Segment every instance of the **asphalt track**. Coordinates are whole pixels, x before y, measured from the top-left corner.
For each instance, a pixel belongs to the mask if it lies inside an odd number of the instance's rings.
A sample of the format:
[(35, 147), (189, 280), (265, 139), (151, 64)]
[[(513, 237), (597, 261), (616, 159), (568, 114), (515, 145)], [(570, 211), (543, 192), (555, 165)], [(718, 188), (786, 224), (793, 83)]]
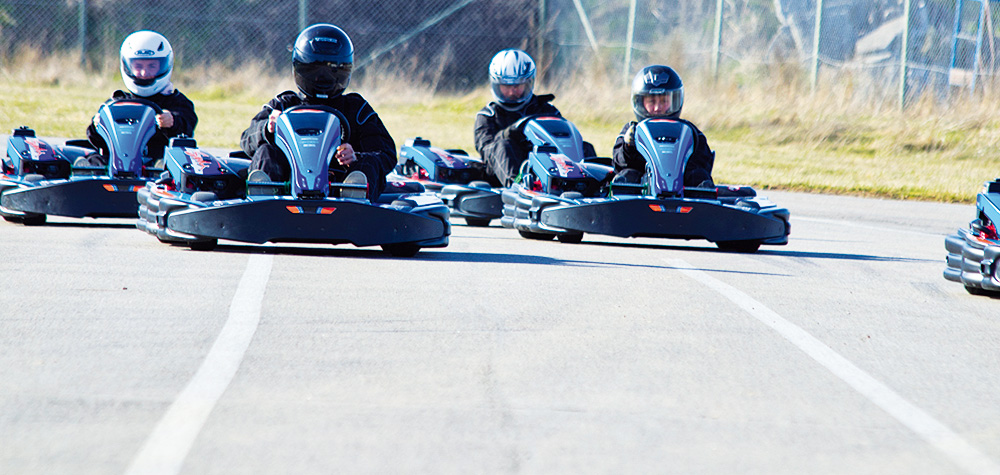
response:
[(0, 226), (0, 474), (95, 473), (231, 474), (298, 473), (922, 473), (1000, 473), (1000, 301), (968, 295), (960, 285), (943, 280), (944, 236), (973, 218), (974, 206), (767, 192), (792, 214), (791, 243), (752, 254), (723, 253), (705, 242), (587, 237), (578, 245), (524, 240), (510, 229), (455, 226), (450, 246), (397, 260), (372, 247), (222, 244), (212, 253), (161, 244), (123, 220), (52, 219), (46, 227)]

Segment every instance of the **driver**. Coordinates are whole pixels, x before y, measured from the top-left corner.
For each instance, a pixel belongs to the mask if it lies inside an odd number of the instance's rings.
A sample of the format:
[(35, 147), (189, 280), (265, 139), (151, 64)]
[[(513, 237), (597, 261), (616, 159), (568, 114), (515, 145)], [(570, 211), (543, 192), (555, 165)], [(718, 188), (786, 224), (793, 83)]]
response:
[[(170, 44), (165, 37), (155, 31), (141, 30), (131, 34), (123, 41), (120, 51), (120, 71), (128, 92), (116, 90), (109, 101), (139, 98), (148, 100), (158, 105), (163, 111), (156, 116), (157, 131), (147, 142), (147, 156), (153, 159), (160, 159), (170, 138), (182, 135), (192, 137), (198, 121), (193, 104), (186, 96), (174, 88), (170, 80), (173, 67), (173, 52)], [(86, 130), (87, 138), (99, 152), (90, 154), (77, 160), (77, 165), (107, 166), (109, 152), (104, 139), (98, 133), (95, 125), (99, 123), (99, 116), (95, 115)]]
[(683, 104), (683, 85), (680, 77), (671, 67), (660, 65), (652, 65), (641, 70), (634, 78), (632, 85), (632, 106), (637, 121), (631, 121), (624, 126), (614, 145), (612, 156), (617, 178), (628, 182), (639, 183), (646, 170), (646, 161), (637, 150), (634, 142), (635, 128), (638, 122), (648, 118), (657, 117), (671, 118), (688, 124), (694, 131), (694, 150), (687, 162), (684, 172), (684, 187), (715, 188), (711, 175), (714, 162), (714, 154), (710, 148), (704, 135), (695, 125), (690, 122), (679, 118)]
[[(241, 147), (251, 158), (249, 181), (288, 181), (291, 171), (288, 159), (274, 143), (275, 122), (283, 110), (300, 104), (323, 105), (336, 109), (346, 117), (351, 134), (336, 151), (331, 164), (331, 170), (337, 177), (346, 174), (345, 183), (369, 184), (367, 193), (352, 189), (343, 190), (342, 197), (366, 198), (373, 202), (378, 198), (386, 184), (386, 176), (396, 164), (395, 144), (376, 112), (362, 96), (356, 93), (343, 94), (350, 81), (354, 54), (352, 42), (343, 30), (331, 24), (315, 24), (303, 30), (296, 38), (292, 54), (293, 74), (299, 92), (285, 91), (269, 101), (253, 118), (250, 125), (241, 135)], [(343, 171), (336, 171), (338, 163)]]
[(485, 163), (486, 179), (493, 186), (506, 186), (511, 184), (517, 175), (521, 164), (527, 157), (531, 146), (521, 130), (512, 125), (524, 116), (541, 114), (561, 117), (560, 113), (550, 102), (556, 97), (552, 94), (533, 95), (533, 87), (536, 71), (535, 63), (526, 52), (516, 49), (507, 49), (499, 52), (494, 56), (489, 66), (491, 89), (494, 100), (477, 113), (474, 130), (475, 147)]

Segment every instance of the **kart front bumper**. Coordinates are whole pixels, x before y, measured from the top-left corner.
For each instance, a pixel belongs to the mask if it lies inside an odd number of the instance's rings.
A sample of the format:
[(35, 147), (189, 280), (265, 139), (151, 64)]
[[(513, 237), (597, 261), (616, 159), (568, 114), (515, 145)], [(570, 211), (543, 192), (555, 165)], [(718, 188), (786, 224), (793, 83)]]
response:
[(433, 204), (418, 205), (412, 208), (397, 206), (379, 206), (360, 201), (336, 199), (302, 200), (296, 199), (271, 198), (265, 199), (216, 202), (206, 207), (195, 207), (174, 211), (165, 216), (165, 229), (201, 239), (212, 238), (261, 244), (267, 242), (300, 242), (336, 244), (349, 243), (359, 246), (367, 246), (402, 243), (413, 243), (423, 247), (442, 247), (447, 245), (450, 228), (448, 221), (448, 210), (435, 199)]
[(86, 217), (136, 217), (138, 208), (135, 192), (145, 186), (148, 180), (136, 179), (115, 179), (103, 177), (87, 177), (44, 181), (29, 185), (22, 185), (6, 189), (0, 198), (0, 206), (8, 212), (41, 215), (53, 215), (79, 218)]

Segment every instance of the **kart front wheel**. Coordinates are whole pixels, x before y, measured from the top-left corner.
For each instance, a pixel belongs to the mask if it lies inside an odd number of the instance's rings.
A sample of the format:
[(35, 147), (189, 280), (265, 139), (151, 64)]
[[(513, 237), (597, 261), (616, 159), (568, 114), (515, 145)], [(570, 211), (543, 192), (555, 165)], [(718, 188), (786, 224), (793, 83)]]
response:
[(569, 234), (561, 234), (557, 235), (557, 239), (562, 243), (573, 244), (577, 244), (582, 242), (583, 237), (584, 233), (573, 233)]
[(755, 253), (760, 247), (762, 242), (754, 240), (745, 240), (743, 241), (722, 241), (716, 242), (716, 244), (720, 250), (731, 252), (748, 253)]
[(206, 239), (204, 240), (191, 241), (189, 244), (190, 249), (197, 251), (210, 251), (214, 249), (217, 245), (217, 239)]
[(419, 252), (420, 248), (418, 245), (411, 243), (399, 243), (395, 244), (388, 244), (382, 245), (382, 249), (394, 257), (413, 257)]
[(554, 234), (542, 233), (538, 233), (527, 231), (519, 230), (519, 233), (523, 238), (535, 240), (552, 240), (555, 236)]
[(965, 289), (969, 294), (979, 296), (1000, 297), (1000, 292), (993, 291), (984, 289), (983, 288), (966, 285)]
[(487, 218), (476, 218), (468, 217), (464, 219), (466, 220), (467, 225), (477, 227), (487, 227), (490, 225), (491, 219)]
[(27, 226), (33, 226), (44, 225), (46, 222), (46, 214), (38, 214), (36, 215), (31, 215), (23, 217), (21, 220), (22, 223)]

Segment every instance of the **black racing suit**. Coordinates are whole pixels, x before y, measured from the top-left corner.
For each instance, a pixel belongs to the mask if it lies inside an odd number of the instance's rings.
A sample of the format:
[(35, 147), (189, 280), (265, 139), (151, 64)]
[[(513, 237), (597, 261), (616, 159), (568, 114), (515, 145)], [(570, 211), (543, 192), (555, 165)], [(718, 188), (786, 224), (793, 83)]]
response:
[(265, 130), (272, 110), (283, 110), (300, 104), (325, 105), (335, 109), (345, 115), (350, 129), (350, 135), (346, 142), (354, 148), (356, 160), (345, 171), (335, 160), (331, 165), (331, 169), (340, 180), (350, 171), (361, 170), (368, 180), (368, 199), (374, 203), (386, 187), (386, 176), (396, 164), (395, 144), (376, 112), (362, 96), (356, 93), (342, 94), (330, 99), (320, 99), (302, 95), (292, 91), (285, 91), (270, 100), (252, 120), (250, 125), (241, 135), (241, 149), (251, 157), (251, 170), (264, 170), (273, 181), (286, 181), (290, 179), (291, 171), (288, 159), (274, 143), (274, 133)]
[[(164, 149), (170, 138), (182, 135), (193, 137), (198, 120), (193, 103), (180, 92), (168, 86), (165, 93), (160, 93), (149, 96), (140, 96), (126, 91), (116, 90), (106, 104), (118, 99), (145, 99), (157, 104), (161, 109), (169, 111), (173, 117), (173, 124), (170, 128), (157, 130), (147, 143), (147, 153), (150, 159), (159, 159), (163, 157)], [(92, 122), (86, 129), (87, 138), (100, 153), (87, 155), (87, 160), (91, 166), (107, 166), (109, 152), (104, 138), (99, 135)]]
[[(695, 187), (702, 185), (709, 187), (714, 186), (711, 176), (714, 163), (714, 155), (707, 142), (705, 135), (692, 123), (683, 119), (675, 118), (674, 120), (688, 124), (694, 131), (694, 149), (686, 164), (684, 172), (684, 186)], [(644, 158), (637, 150), (634, 144), (625, 144), (625, 137), (630, 127), (636, 126), (637, 122), (631, 121), (624, 126), (614, 144), (612, 156), (616, 173), (630, 181), (638, 181), (646, 169), (646, 162)]]
[(523, 117), (531, 115), (550, 115), (561, 117), (560, 112), (548, 102), (554, 100), (554, 95), (535, 95), (521, 108), (515, 111), (507, 110), (495, 102), (491, 102), (477, 113), (474, 130), (475, 147), (485, 164), (487, 179), (493, 186), (507, 186), (517, 177), (521, 163), (526, 159), (531, 146), (518, 131), (512, 131), (510, 126)]

